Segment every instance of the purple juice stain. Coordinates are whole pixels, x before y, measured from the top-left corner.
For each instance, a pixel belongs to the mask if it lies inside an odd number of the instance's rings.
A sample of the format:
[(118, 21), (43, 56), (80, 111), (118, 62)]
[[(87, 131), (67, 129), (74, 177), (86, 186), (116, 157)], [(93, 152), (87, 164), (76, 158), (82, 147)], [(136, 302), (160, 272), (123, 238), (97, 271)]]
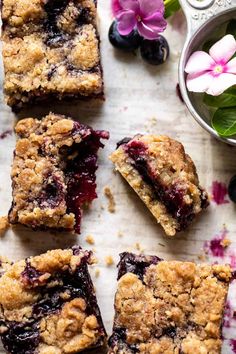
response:
[(236, 340), (235, 339), (231, 339), (230, 341), (230, 345), (234, 353), (236, 353)]
[(10, 130), (7, 130), (1, 133), (0, 135), (0, 139), (2, 140), (6, 138), (7, 136), (12, 135), (12, 130), (8, 129)]
[(203, 248), (206, 254), (209, 254), (215, 257), (218, 257), (223, 258), (225, 255), (225, 251), (226, 249), (223, 244), (223, 241), (226, 237), (228, 233), (228, 231), (225, 227), (221, 232), (221, 234), (216, 236), (216, 237), (209, 241), (206, 241)]
[(226, 200), (228, 193), (226, 184), (221, 182), (215, 181), (213, 181), (212, 186), (212, 198), (213, 202), (214, 202), (218, 205), (226, 204), (230, 202), (229, 201), (227, 198)]
[(223, 323), (223, 327), (226, 328), (230, 328), (231, 326), (230, 320), (231, 316), (232, 309), (229, 301), (227, 301), (225, 305), (224, 316)]

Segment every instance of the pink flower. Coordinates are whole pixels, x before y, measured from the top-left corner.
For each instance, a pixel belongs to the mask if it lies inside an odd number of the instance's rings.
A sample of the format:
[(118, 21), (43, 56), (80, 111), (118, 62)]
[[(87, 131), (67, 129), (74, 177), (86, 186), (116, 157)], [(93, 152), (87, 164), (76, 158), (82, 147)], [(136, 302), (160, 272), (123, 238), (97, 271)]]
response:
[(136, 28), (141, 36), (147, 39), (151, 40), (158, 39), (159, 33), (164, 31), (167, 25), (167, 23), (164, 18), (164, 5), (163, 0), (112, 0), (112, 6), (113, 14), (116, 18), (118, 23), (117, 29), (121, 35), (128, 35)]
[(212, 46), (209, 51), (209, 54), (203, 51), (195, 51), (190, 57), (186, 65), (185, 70), (188, 73), (186, 83), (189, 91), (198, 92), (205, 92), (214, 96), (218, 96), (230, 87), (236, 84), (236, 58), (231, 59), (236, 51), (236, 41), (232, 35), (226, 35)]

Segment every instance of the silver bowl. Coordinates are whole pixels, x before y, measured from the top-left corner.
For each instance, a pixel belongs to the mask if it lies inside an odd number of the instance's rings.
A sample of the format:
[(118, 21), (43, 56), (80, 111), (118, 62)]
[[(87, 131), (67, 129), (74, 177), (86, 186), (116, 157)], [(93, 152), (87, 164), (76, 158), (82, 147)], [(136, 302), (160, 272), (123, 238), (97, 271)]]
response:
[(197, 95), (187, 90), (186, 85), (186, 79), (185, 68), (187, 60), (193, 52), (201, 48), (206, 39), (210, 38), (228, 21), (232, 19), (236, 19), (236, 0), (180, 0), (181, 5), (186, 17), (188, 25), (188, 31), (186, 41), (181, 56), (179, 64), (179, 82), (181, 93), (187, 107), (192, 115), (198, 123), (214, 137), (228, 144), (236, 146), (236, 137), (228, 138), (220, 137), (215, 130), (211, 126), (209, 113), (201, 100), (197, 100)]

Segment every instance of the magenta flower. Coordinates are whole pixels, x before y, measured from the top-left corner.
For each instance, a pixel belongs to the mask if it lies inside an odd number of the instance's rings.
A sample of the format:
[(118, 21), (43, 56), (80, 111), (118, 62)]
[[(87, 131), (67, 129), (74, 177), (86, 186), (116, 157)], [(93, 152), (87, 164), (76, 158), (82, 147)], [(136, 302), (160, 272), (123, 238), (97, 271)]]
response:
[(185, 70), (188, 73), (186, 81), (188, 90), (194, 92), (205, 92), (214, 96), (218, 96), (230, 87), (236, 84), (236, 58), (231, 59), (236, 51), (236, 41), (232, 35), (226, 35), (212, 46), (209, 51), (209, 54), (203, 51), (195, 51), (190, 57), (186, 65)]
[(159, 33), (164, 31), (167, 25), (167, 23), (164, 18), (164, 5), (163, 0), (112, 0), (112, 7), (113, 13), (117, 20), (118, 24), (117, 29), (121, 35), (128, 35), (136, 28), (141, 36), (145, 38), (150, 40), (154, 40), (158, 38)]

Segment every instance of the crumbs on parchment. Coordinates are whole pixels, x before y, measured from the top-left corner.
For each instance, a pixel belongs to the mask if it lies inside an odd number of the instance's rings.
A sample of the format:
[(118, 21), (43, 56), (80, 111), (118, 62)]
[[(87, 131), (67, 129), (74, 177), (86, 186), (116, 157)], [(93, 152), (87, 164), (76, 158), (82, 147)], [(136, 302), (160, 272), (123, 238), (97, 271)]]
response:
[(96, 268), (95, 271), (95, 276), (97, 279), (100, 275), (100, 269)]
[(86, 241), (88, 244), (93, 245), (95, 244), (95, 241), (92, 235), (87, 235), (85, 241), (86, 239)]
[(111, 213), (115, 213), (115, 209), (116, 205), (115, 201), (114, 196), (110, 188), (109, 187), (105, 187), (104, 190), (104, 194), (108, 200), (108, 211)]
[(105, 257), (105, 262), (108, 267), (113, 265), (114, 264), (114, 260), (112, 256), (110, 255), (109, 255)]
[(118, 231), (117, 236), (120, 238), (124, 236), (124, 233), (122, 231)]
[(8, 219), (8, 217), (6, 216), (1, 216), (0, 219), (0, 236), (4, 235), (4, 234), (10, 226)]

